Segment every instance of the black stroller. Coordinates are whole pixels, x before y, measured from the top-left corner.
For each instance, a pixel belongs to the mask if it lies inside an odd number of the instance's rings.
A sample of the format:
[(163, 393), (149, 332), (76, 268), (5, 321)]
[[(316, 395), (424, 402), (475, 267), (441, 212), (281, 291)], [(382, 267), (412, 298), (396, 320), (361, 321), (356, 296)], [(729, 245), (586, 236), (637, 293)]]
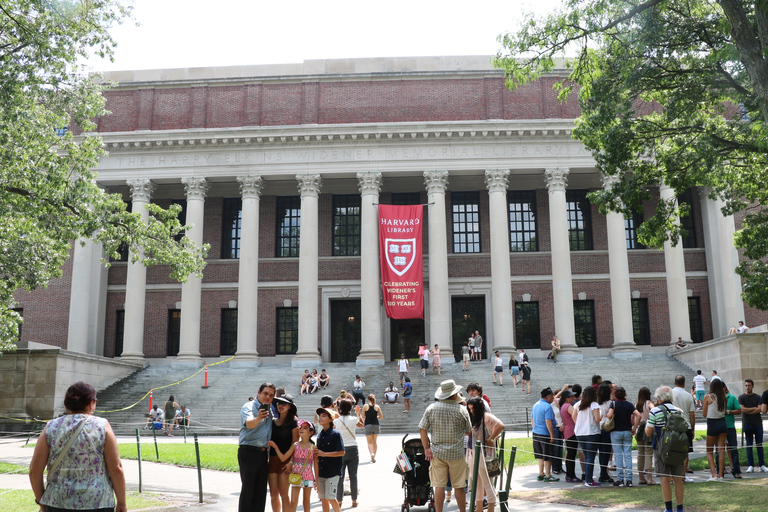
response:
[(404, 501), (401, 507), (401, 512), (407, 512), (411, 506), (427, 506), (428, 512), (435, 512), (433, 489), (430, 484), (429, 470), (430, 464), (425, 457), (425, 451), (420, 438), (407, 440), (407, 433), (402, 439), (402, 450), (409, 461), (412, 469), (404, 472), (397, 463), (394, 471), (402, 476), (402, 486), (404, 490)]

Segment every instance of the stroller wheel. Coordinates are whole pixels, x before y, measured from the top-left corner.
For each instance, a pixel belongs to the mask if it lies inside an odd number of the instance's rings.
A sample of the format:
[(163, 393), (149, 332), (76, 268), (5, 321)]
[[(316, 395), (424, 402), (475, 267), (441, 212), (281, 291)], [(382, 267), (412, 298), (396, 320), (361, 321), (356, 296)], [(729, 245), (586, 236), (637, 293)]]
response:
[(428, 505), (428, 512), (435, 512), (436, 509), (435, 508), (434, 502), (430, 501)]
[(402, 506), (401, 504), (401, 512), (407, 512), (409, 510), (407, 506), (408, 505), (403, 504)]

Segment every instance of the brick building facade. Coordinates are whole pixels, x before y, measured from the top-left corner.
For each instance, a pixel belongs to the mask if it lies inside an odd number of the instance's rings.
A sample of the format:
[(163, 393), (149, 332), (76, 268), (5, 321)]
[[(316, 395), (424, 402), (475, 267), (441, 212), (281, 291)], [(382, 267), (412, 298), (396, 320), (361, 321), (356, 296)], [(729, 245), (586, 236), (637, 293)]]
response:
[[(44, 290), (16, 295), (25, 317), (21, 343), (38, 342), (84, 352), (136, 359), (173, 357), (181, 363), (231, 354), (251, 365), (266, 357), (302, 365), (312, 361), (353, 361), (370, 365), (397, 358), (403, 349), (413, 356), (418, 341), (441, 345), (442, 354), (455, 353), (471, 331), (480, 330), (490, 348), (547, 349), (555, 332), (562, 341), (564, 359), (578, 360), (585, 351), (606, 347), (617, 357), (637, 357), (642, 345), (665, 347), (679, 336), (699, 342), (722, 336), (741, 318), (750, 326), (767, 322), (766, 314), (746, 307), (739, 298), (740, 283), (732, 270), (739, 258), (728, 239), (737, 225), (699, 190), (689, 190), (679, 199), (692, 205), (685, 244), (660, 250), (640, 247), (633, 232), (643, 213), (632, 219), (600, 214), (584, 194), (611, 183), (600, 176), (589, 153), (570, 134), (579, 111), (575, 100), (561, 105), (552, 89), (554, 75), (510, 92), (485, 56), (317, 61), (281, 66), (116, 72), (107, 77), (120, 83), (106, 94), (110, 114), (97, 122), (109, 155), (98, 166), (100, 182), (140, 210), (146, 202), (182, 204), (194, 240), (211, 245), (203, 278), (181, 285), (169, 279), (165, 267), (143, 269), (121, 260), (102, 270), (99, 247), (76, 245), (63, 277)], [(425, 204), (424, 250), (425, 320), (387, 320), (380, 300), (376, 204)], [(435, 230), (435, 215), (443, 216), (445, 228)], [(649, 201), (643, 211), (653, 212), (655, 201)]]

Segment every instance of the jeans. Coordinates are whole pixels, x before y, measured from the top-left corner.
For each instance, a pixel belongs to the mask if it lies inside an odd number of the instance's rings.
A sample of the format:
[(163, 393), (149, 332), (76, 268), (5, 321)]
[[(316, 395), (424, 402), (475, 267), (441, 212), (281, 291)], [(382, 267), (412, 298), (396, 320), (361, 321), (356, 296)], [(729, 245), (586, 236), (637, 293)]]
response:
[(565, 462), (566, 470), (566, 477), (569, 478), (576, 479), (575, 468), (575, 461), (577, 454), (578, 443), (575, 435), (570, 438), (565, 440), (566, 452), (566, 458)]
[(563, 434), (556, 426), (554, 430), (554, 434), (555, 432), (553, 447), (553, 459), (551, 465), (551, 471), (556, 472), (562, 472), (563, 446)]
[(608, 432), (601, 430), (598, 448), (599, 452), (600, 478), (607, 481), (610, 477), (608, 473), (608, 466), (611, 455), (611, 432)]
[(755, 466), (752, 448), (753, 442), (753, 436), (758, 457), (759, 465), (761, 466), (765, 465), (763, 446), (763, 427), (762, 422), (758, 424), (743, 423), (743, 430), (746, 440), (748, 466)]
[(732, 462), (732, 474), (741, 474), (740, 468), (737, 433), (735, 428), (728, 428), (726, 440), (728, 452), (731, 454)]
[(359, 455), (357, 446), (345, 446), (345, 454), (342, 458), (342, 468), (341, 477), (337, 488), (336, 499), (340, 504), (343, 498), (345, 473), (348, 469), (349, 473), (351, 497), (353, 501), (357, 501), (358, 493), (358, 473)]
[(579, 436), (577, 437), (579, 444), (584, 455), (585, 475), (585, 482), (593, 482), (594, 466), (595, 457), (596, 457), (597, 444), (600, 440), (600, 434), (593, 434), (595, 435)]
[(632, 435), (631, 431), (612, 431), (610, 434), (617, 470), (617, 481), (632, 482), (632, 458), (631, 453), (632, 439)]

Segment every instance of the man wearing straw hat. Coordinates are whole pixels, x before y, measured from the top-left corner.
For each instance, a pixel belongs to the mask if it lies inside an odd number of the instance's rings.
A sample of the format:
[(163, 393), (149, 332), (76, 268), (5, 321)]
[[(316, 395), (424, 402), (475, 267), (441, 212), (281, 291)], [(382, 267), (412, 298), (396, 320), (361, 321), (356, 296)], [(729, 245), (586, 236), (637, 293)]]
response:
[(437, 401), (427, 408), (419, 424), (421, 440), (425, 450), (425, 458), (431, 462), (429, 471), (431, 484), (434, 488), (435, 506), (436, 512), (442, 512), (445, 495), (445, 488), (449, 476), (453, 484), (458, 507), (461, 512), (466, 511), (466, 496), (464, 485), (468, 475), (468, 467), (465, 459), (464, 436), (472, 431), (468, 411), (459, 404), (461, 387), (452, 380), (447, 380), (442, 382), (435, 394)]

